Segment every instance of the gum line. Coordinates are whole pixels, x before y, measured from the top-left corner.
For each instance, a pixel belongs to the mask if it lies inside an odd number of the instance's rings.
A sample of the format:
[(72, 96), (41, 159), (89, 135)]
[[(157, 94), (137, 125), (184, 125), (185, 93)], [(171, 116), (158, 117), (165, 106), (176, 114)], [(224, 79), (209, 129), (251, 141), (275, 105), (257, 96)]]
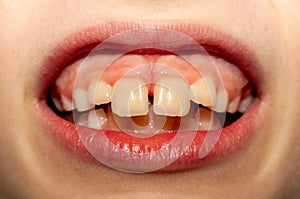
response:
[[(240, 95), (243, 88), (248, 84), (248, 80), (238, 68), (232, 64), (220, 58), (213, 58), (207, 55), (191, 54), (180, 56), (171, 54), (169, 55), (149, 55), (127, 54), (119, 57), (110, 64), (111, 57), (116, 55), (107, 53), (105, 54), (93, 54), (88, 60), (82, 59), (76, 61), (72, 64), (66, 67), (55, 83), (55, 87), (54, 89), (57, 94), (62, 94), (71, 100), (73, 91), (75, 87), (87, 90), (91, 81), (99, 79), (106, 82), (113, 86), (116, 81), (117, 81), (125, 75), (142, 78), (147, 82), (155, 83), (160, 77), (167, 74), (168, 75), (180, 76), (187, 81), (188, 84), (192, 84), (203, 76), (208, 76), (214, 80), (217, 87), (216, 89), (220, 91), (223, 86), (228, 92), (230, 101)], [(149, 94), (153, 94), (153, 84), (149, 84)]]

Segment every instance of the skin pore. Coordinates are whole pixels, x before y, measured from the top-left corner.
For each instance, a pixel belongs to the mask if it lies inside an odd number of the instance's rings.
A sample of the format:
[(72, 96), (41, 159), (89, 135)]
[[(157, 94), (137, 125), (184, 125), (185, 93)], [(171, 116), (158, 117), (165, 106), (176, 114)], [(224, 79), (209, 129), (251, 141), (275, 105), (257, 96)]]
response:
[[(296, 0), (234, 1), (223, 0), (207, 1), (199, 0), (175, 1), (96, 0), (84, 1), (78, 0), (74, 1), (2, 0), (0, 4), (0, 38), (1, 43), (0, 54), (0, 87), (1, 93), (0, 104), (2, 108), (0, 126), (0, 198), (162, 198), (218, 198), (226, 196), (226, 198), (295, 198), (299, 195), (300, 177), (300, 142), (299, 125), (300, 110), (297, 102), (300, 101), (299, 79), (300, 51), (300, 27), (299, 18), (300, 2)], [(261, 110), (264, 114), (263, 120), (257, 125), (253, 139), (238, 151), (217, 164), (190, 171), (159, 174), (132, 174), (122, 173), (79, 157), (46, 134), (35, 113), (37, 87), (44, 61), (58, 44), (69, 35), (86, 28), (112, 21), (155, 22), (172, 22), (208, 25), (228, 33), (250, 47), (257, 57), (262, 66), (260, 72), (264, 83), (261, 87), (263, 91)]]

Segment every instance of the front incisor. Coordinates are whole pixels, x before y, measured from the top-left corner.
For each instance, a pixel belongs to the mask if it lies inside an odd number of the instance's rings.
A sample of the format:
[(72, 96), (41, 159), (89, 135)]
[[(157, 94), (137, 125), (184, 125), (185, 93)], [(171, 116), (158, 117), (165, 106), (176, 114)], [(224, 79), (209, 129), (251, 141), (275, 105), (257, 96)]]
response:
[(138, 116), (143, 115), (147, 115), (148, 113), (148, 88), (144, 81), (140, 79), (134, 78), (122, 78), (118, 81), (117, 81), (113, 87), (112, 98), (112, 111), (119, 116), (124, 117)]
[(160, 79), (159, 79), (154, 88), (154, 96), (153, 109), (154, 113), (158, 115), (177, 116), (184, 116), (188, 114), (190, 107), (189, 87), (187, 83), (181, 78), (175, 77), (164, 77)]

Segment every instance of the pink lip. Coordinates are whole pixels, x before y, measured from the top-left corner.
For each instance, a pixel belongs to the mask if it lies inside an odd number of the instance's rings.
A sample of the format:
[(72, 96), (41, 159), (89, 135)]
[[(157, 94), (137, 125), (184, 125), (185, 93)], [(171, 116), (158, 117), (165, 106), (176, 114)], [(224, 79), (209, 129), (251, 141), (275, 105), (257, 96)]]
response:
[[(197, 131), (195, 138), (186, 153), (166, 168), (163, 170), (177, 170), (197, 168), (222, 159), (228, 154), (240, 148), (250, 140), (262, 115), (260, 109), (260, 102), (263, 95), (261, 86), (263, 79), (257, 71), (260, 71), (259, 63), (256, 58), (246, 46), (230, 36), (210, 27), (191, 24), (181, 24), (169, 23), (167, 24), (149, 23), (114, 22), (86, 29), (67, 38), (54, 50), (50, 57), (45, 61), (43, 73), (40, 80), (40, 86), (37, 98), (39, 99), (38, 108), (37, 112), (46, 132), (52, 135), (67, 147), (80, 155), (91, 156), (86, 149), (77, 132), (79, 130), (87, 134), (95, 134), (97, 142), (90, 147), (94, 148), (105, 144), (101, 136), (105, 135), (109, 140), (122, 149), (126, 147), (133, 153), (133, 146), (138, 147), (140, 151), (145, 152), (146, 148), (156, 150), (164, 145), (176, 135), (177, 132), (157, 135), (146, 139), (140, 139), (132, 137), (122, 132), (102, 131), (77, 126), (57, 116), (48, 106), (45, 99), (49, 88), (67, 64), (77, 55), (84, 50), (89, 49), (115, 34), (128, 30), (148, 27), (170, 29), (188, 35), (202, 45), (209, 51), (223, 56), (233, 61), (255, 86), (257, 94), (257, 99), (243, 116), (233, 124), (223, 129), (218, 141), (209, 154), (204, 158), (199, 158), (200, 149), (207, 133), (203, 131)], [(112, 164), (118, 165), (123, 164), (124, 170), (133, 171), (143, 163), (127, 159), (122, 158), (120, 153), (108, 150), (106, 157)], [(163, 160), (154, 159), (142, 160), (154, 165)]]

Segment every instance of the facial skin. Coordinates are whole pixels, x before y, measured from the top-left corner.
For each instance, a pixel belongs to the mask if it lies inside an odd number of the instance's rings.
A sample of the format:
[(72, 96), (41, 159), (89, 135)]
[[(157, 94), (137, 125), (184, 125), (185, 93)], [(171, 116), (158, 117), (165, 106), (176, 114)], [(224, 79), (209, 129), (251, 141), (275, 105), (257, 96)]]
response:
[[(296, 0), (234, 1), (223, 0), (207, 1), (196, 0), (180, 1), (160, 1), (106, 0), (75, 1), (1, 0), (0, 5), (0, 46), (0, 64), (1, 70), (0, 77), (1, 105), (0, 119), (0, 194), (1, 198), (171, 198), (295, 198), (299, 196), (300, 176), (300, 142), (299, 125), (300, 110), (298, 104), (300, 100), (300, 69), (300, 36), (300, 2)], [(255, 53), (262, 65), (261, 71), (264, 82), (263, 89), (264, 95), (261, 108), (265, 115), (250, 143), (220, 163), (191, 171), (166, 174), (143, 174), (139, 175), (122, 173), (88, 161), (79, 157), (46, 134), (35, 113), (35, 103), (36, 87), (43, 62), (57, 45), (70, 34), (102, 23), (121, 20), (139, 22), (148, 21), (185, 22), (208, 25), (229, 33), (249, 46)]]

